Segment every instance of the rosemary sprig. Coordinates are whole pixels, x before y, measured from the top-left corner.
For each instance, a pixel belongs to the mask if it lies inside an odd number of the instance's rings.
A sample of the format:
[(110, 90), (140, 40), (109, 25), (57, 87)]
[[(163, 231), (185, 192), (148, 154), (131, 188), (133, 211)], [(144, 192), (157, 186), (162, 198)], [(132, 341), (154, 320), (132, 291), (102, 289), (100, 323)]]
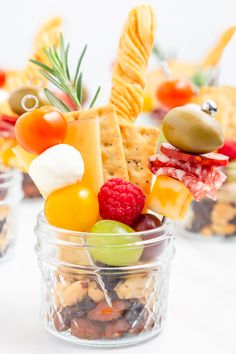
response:
[(58, 108), (59, 109), (64, 112), (70, 112), (70, 109), (58, 98), (53, 94), (52, 95), (51, 91), (46, 88), (44, 90), (45, 94), (50, 102), (51, 102), (53, 106)]
[(92, 108), (93, 107), (100, 92), (101, 88), (100, 85), (97, 89), (96, 93), (95, 93), (94, 97), (91, 102), (89, 108)]
[[(83, 96), (83, 74), (81, 70), (81, 65), (87, 49), (87, 45), (86, 44), (79, 58), (76, 68), (75, 74), (71, 76), (68, 60), (69, 49), (70, 45), (69, 44), (65, 45), (64, 39), (62, 33), (60, 36), (59, 50), (54, 45), (50, 48), (44, 49), (45, 53), (49, 60), (50, 66), (46, 65), (40, 61), (33, 59), (29, 60), (40, 68), (40, 73), (55, 86), (62, 91), (68, 95), (72, 99), (76, 106), (78, 110), (81, 109)], [(64, 112), (69, 112), (70, 110), (66, 104), (56, 96), (53, 92), (46, 88), (44, 90), (45, 94), (52, 105), (58, 108)], [(91, 102), (89, 108), (93, 107), (100, 91), (100, 86), (99, 86)]]

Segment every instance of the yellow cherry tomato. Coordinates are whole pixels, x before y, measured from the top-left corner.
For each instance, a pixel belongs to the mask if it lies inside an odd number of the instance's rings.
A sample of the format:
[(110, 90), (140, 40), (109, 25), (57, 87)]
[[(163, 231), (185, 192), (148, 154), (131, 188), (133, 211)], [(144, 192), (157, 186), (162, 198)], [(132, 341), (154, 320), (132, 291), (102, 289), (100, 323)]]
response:
[(154, 106), (154, 102), (152, 97), (149, 93), (145, 93), (143, 97), (143, 104), (142, 111), (145, 112), (151, 112), (153, 110)]
[(85, 186), (81, 184), (75, 184), (55, 191), (51, 194), (48, 197), (45, 204), (45, 209), (44, 209), (47, 220), (51, 225), (61, 228), (69, 230), (78, 231), (88, 231), (91, 227), (96, 221), (98, 217), (99, 213), (99, 209), (98, 200), (94, 192)]

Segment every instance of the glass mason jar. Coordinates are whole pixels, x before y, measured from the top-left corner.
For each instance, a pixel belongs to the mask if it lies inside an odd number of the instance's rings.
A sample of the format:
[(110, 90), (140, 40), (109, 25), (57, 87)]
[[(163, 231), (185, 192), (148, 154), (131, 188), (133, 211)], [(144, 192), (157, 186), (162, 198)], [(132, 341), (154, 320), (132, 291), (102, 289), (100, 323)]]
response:
[[(172, 223), (166, 223), (162, 227), (138, 233), (141, 238), (137, 243), (137, 233), (132, 233), (120, 235), (82, 233), (56, 228), (48, 224), (43, 213), (40, 212), (35, 230), (37, 238), (36, 250), (42, 277), (43, 296), (41, 306), (41, 316), (46, 329), (54, 335), (66, 341), (86, 346), (103, 347), (115, 347), (136, 344), (154, 336), (161, 331), (166, 315), (170, 266), (174, 253)], [(144, 249), (140, 260), (133, 265), (127, 266), (108, 266), (94, 261), (91, 254), (98, 251), (107, 253), (116, 251), (122, 253), (136, 251), (140, 246)], [(120, 246), (113, 246), (111, 240), (107, 246), (98, 247), (88, 246), (87, 239), (91, 236), (102, 237), (104, 242), (107, 238), (128, 236), (135, 239), (128, 244)]]
[(17, 209), (18, 205), (22, 198), (22, 191), (21, 186), (22, 182), (22, 178), (20, 173), (13, 169), (9, 169), (4, 167), (0, 167), (0, 263), (7, 260), (9, 257), (13, 248), (15, 241), (17, 229)]
[(193, 201), (189, 212), (185, 219), (179, 225), (181, 234), (182, 233), (185, 237), (202, 236), (209, 239), (232, 238), (236, 236), (236, 162), (230, 162), (228, 166), (224, 171), (227, 176), (227, 180), (226, 181), (218, 192), (216, 201), (206, 198), (198, 202)]
[(22, 186), (24, 194), (24, 198), (29, 199), (40, 198), (42, 197), (39, 191), (34, 183), (28, 173), (23, 173), (23, 179)]

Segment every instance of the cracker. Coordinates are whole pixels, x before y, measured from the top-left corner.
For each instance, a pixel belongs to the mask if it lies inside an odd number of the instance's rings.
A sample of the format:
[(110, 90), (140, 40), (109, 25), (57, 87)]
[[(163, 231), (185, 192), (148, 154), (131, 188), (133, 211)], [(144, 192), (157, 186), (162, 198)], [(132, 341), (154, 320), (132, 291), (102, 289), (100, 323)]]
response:
[[(124, 26), (119, 44), (117, 61), (112, 74), (112, 88), (109, 102), (116, 108), (117, 114), (121, 118), (131, 122), (134, 122), (140, 112), (141, 112), (143, 103), (143, 92), (145, 85), (145, 77), (148, 60), (151, 54), (154, 43), (155, 22), (152, 8), (148, 5), (139, 5), (130, 12), (127, 20)], [(124, 94), (122, 94), (122, 100), (119, 100), (120, 94), (125, 86)]]
[(201, 65), (204, 67), (212, 67), (217, 66), (221, 58), (225, 48), (232, 38), (236, 30), (236, 26), (231, 26), (224, 31), (213, 48), (212, 47), (203, 60)]
[(148, 158), (156, 153), (157, 149), (158, 140), (159, 134), (159, 128), (136, 126), (132, 124), (125, 122), (120, 122), (120, 127), (124, 149), (127, 163), (129, 177), (129, 181), (139, 186), (148, 197), (151, 188), (152, 176), (153, 176), (149, 169), (148, 164)]
[(90, 118), (95, 116), (99, 116), (100, 120), (100, 131), (103, 170), (104, 182), (113, 177), (117, 177), (121, 178), (125, 180), (129, 180), (128, 172), (122, 140), (121, 134), (117, 117), (114, 108), (110, 106), (103, 107), (82, 111), (67, 113), (65, 115), (68, 120), (81, 119), (86, 118)]

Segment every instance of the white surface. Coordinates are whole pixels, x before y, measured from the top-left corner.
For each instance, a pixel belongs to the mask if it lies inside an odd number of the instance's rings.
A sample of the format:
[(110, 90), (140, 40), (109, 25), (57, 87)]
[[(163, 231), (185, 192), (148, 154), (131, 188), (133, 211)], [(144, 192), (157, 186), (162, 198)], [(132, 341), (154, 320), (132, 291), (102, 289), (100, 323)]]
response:
[[(168, 319), (162, 334), (150, 341), (139, 346), (112, 350), (98, 350), (103, 353), (116, 353), (139, 354), (143, 353), (174, 354), (235, 354), (236, 342), (235, 330), (236, 326), (236, 242), (201, 242), (187, 240), (177, 237), (176, 245), (177, 251), (173, 264), (170, 288)], [(0, 265), (0, 354), (66, 354), (96, 352), (91, 349), (87, 349), (64, 343), (47, 333), (43, 328), (39, 318), (40, 288), (40, 276), (37, 266), (36, 257), (33, 250), (35, 239), (33, 231), (37, 213), (41, 208), (41, 202), (23, 202), (19, 214), (19, 237), (14, 257), (8, 264)]]
[[(111, 64), (116, 56), (119, 36), (124, 22), (130, 9), (138, 4), (145, 2), (145, 0), (63, 0), (42, 0), (38, 1), (26, 0), (0, 0), (1, 6), (0, 37), (1, 48), (0, 65), (7, 68), (23, 68), (32, 51), (32, 39), (41, 23), (52, 16), (58, 15), (62, 16), (64, 20), (65, 36), (66, 40), (71, 42), (71, 54), (73, 59), (77, 58), (85, 43), (89, 44), (83, 67), (85, 81), (89, 87), (90, 94), (94, 93), (98, 84), (103, 87), (97, 103), (101, 104), (106, 103), (109, 95), (111, 72)], [(236, 24), (236, 4), (235, 0), (218, 1), (214, 0), (150, 0), (148, 2), (154, 7), (157, 17), (156, 41), (164, 50), (177, 54), (180, 59), (198, 61), (203, 57), (216, 40), (221, 32), (229, 26)], [(226, 50), (222, 59), (220, 82), (236, 84), (236, 50), (236, 35)], [(157, 65), (154, 59), (153, 64)]]

